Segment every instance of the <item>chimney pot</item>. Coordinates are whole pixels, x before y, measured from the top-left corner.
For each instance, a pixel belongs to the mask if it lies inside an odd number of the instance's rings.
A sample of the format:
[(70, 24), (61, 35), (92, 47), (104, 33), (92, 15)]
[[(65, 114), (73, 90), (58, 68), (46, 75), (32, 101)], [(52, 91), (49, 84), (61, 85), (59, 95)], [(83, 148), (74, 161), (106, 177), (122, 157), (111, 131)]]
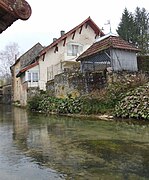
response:
[(61, 36), (63, 36), (65, 33), (65, 31), (63, 30), (60, 31)]
[(58, 38), (53, 38), (53, 42), (55, 42), (57, 39)]

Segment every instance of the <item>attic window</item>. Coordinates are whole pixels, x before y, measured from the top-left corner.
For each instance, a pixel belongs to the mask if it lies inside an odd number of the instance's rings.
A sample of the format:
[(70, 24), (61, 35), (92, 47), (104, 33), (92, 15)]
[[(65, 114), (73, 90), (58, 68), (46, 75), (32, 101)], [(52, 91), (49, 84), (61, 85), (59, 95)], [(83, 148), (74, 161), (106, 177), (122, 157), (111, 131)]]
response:
[(70, 56), (76, 56), (80, 55), (80, 54), (83, 50), (83, 46), (79, 44), (77, 44), (73, 43), (75, 44), (71, 43), (67, 45), (67, 55)]

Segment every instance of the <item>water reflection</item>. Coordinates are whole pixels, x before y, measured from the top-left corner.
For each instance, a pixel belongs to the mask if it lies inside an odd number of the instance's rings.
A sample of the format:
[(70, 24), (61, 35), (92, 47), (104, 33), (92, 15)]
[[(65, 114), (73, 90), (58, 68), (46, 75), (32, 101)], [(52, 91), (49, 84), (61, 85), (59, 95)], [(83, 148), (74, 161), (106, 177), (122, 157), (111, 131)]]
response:
[(23, 109), (14, 108), (13, 113), (14, 117), (13, 136), (14, 141), (19, 149), (24, 153), (26, 157), (30, 157), (37, 164), (41, 166), (53, 169), (65, 175), (65, 179), (103, 179), (148, 179), (149, 177), (149, 127), (147, 123), (143, 125), (123, 122), (114, 122), (94, 121), (60, 117), (54, 116), (48, 116), (33, 114), (29, 114)]
[(30, 156), (28, 152), (28, 137), (29, 131), (28, 124), (28, 119), (26, 111), (21, 109), (15, 108), (14, 109), (8, 106), (6, 107), (0, 106), (0, 180), (9, 180), (13, 179), (16, 180), (31, 180), (29, 179), (36, 180), (50, 180), (48, 179), (56, 180), (60, 180), (64, 179), (62, 174), (50, 168), (48, 168), (39, 165), (37, 160)]

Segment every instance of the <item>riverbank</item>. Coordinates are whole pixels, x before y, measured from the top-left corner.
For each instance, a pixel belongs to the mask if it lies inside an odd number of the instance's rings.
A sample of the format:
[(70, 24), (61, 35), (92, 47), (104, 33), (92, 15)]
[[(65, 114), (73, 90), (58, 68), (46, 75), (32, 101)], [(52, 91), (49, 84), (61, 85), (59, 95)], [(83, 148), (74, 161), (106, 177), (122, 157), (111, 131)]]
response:
[(142, 119), (149, 120), (149, 82), (136, 88), (137, 84), (133, 87), (128, 84), (113, 84), (102, 90), (90, 93), (90, 94), (80, 97), (72, 97), (70, 93), (67, 98), (60, 98), (52, 97), (45, 93), (37, 94), (28, 101), (28, 108), (32, 111), (36, 111), (48, 114), (57, 114), (66, 116), (81, 117), (93, 117), (98, 119), (109, 120), (113, 119), (114, 117), (127, 118)]
[(114, 120), (114, 116), (105, 114), (101, 115), (103, 114), (98, 115), (94, 115), (93, 114), (91, 115), (74, 114), (59, 114), (62, 116), (72, 117), (75, 118), (88, 119), (93, 120), (91, 119), (96, 120), (96, 119), (100, 120), (109, 121)]

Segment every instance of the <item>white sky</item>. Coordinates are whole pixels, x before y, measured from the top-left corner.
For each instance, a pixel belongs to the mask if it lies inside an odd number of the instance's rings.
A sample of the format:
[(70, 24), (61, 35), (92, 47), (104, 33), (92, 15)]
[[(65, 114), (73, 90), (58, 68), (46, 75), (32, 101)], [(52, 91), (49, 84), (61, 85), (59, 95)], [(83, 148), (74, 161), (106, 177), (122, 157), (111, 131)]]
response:
[(65, 30), (65, 32), (69, 31), (90, 16), (94, 22), (98, 25), (99, 29), (103, 27), (105, 29), (104, 33), (109, 33), (109, 26), (104, 24), (109, 20), (110, 20), (113, 34), (115, 33), (123, 13), (125, 6), (130, 12), (134, 13), (137, 6), (141, 8), (143, 7), (149, 12), (148, 0), (72, 0), (53, 0), (55, 1), (47, 0), (26, 0), (30, 5), (32, 9), (32, 14), (30, 18), (26, 21), (18, 20), (5, 31), (0, 35), (0, 50), (3, 50), (5, 46), (11, 44), (9, 43), (16, 42), (20, 46), (20, 50), (22, 53), (26, 51), (39, 42), (44, 46), (51, 44), (53, 38), (59, 38), (61, 30)]

